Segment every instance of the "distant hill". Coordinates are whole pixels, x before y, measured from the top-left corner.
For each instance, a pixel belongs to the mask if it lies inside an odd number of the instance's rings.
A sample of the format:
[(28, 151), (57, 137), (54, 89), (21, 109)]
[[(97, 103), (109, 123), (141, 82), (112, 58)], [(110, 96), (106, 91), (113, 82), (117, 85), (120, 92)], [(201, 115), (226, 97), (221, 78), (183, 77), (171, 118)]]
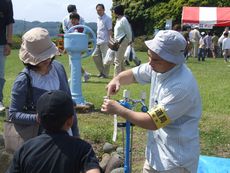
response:
[[(59, 28), (61, 24), (60, 22), (42, 22), (36, 21), (30, 22), (22, 20), (15, 20), (14, 27), (14, 34), (18, 34), (22, 35), (23, 34), (30, 29), (36, 27), (41, 27), (46, 28), (49, 32), (51, 37), (56, 37), (59, 32)], [(90, 22), (91, 23), (86, 23), (87, 27), (88, 25), (96, 34), (96, 27), (97, 29), (96, 23)]]

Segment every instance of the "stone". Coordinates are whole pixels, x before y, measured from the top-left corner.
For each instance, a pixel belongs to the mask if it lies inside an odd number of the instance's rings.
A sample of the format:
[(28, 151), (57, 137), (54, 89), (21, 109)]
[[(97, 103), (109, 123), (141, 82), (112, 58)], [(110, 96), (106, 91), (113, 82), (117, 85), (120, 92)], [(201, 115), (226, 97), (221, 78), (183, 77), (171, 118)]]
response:
[(124, 168), (122, 167), (118, 168), (117, 168), (111, 171), (111, 173), (124, 173)]
[(106, 167), (105, 173), (111, 173), (111, 171), (117, 168), (119, 168), (123, 166), (123, 161), (119, 155), (117, 154), (118, 155), (113, 155), (110, 159)]
[(108, 153), (106, 153), (102, 155), (102, 159), (100, 163), (99, 164), (103, 171), (104, 172), (109, 161), (111, 157)]
[(115, 151), (115, 147), (111, 144), (109, 143), (105, 143), (103, 147), (103, 152), (106, 153), (112, 153), (110, 152)]
[(123, 155), (124, 153), (124, 148), (122, 147), (118, 147), (116, 150), (116, 151), (119, 155)]

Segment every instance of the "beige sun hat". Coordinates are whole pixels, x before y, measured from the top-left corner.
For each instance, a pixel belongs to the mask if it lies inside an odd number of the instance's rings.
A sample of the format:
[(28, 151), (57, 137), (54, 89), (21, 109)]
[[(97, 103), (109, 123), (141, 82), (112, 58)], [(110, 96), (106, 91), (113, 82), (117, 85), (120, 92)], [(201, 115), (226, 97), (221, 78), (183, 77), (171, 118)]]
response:
[(48, 60), (46, 59), (52, 58), (56, 55), (60, 55), (58, 49), (54, 43), (52, 42), (48, 32), (46, 29), (38, 27), (31, 29), (25, 33), (22, 37), (22, 42), (21, 47), (19, 51), (19, 57), (22, 62), (26, 64), (36, 65), (43, 61)]

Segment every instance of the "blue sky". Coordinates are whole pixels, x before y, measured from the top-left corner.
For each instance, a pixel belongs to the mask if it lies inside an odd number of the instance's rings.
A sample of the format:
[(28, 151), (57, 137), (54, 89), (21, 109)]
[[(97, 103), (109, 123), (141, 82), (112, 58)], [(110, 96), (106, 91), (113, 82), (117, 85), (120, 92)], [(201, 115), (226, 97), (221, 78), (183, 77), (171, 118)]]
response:
[(110, 10), (112, 6), (112, 0), (12, 0), (14, 12), (14, 18), (17, 19), (29, 21), (39, 21), (43, 22), (48, 21), (62, 21), (64, 17), (68, 14), (67, 12), (67, 8), (68, 4), (75, 4), (77, 8), (78, 13), (84, 18), (86, 22), (96, 22), (97, 14), (95, 8), (96, 4), (101, 3), (105, 5), (106, 13), (110, 16), (112, 15), (111, 14)]

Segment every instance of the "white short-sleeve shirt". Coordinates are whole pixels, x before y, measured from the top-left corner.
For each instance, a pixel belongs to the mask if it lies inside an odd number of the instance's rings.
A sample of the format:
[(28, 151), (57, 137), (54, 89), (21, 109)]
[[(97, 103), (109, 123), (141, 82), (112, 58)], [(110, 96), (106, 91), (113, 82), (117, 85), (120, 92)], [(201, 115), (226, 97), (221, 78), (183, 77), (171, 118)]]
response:
[(102, 16), (98, 16), (97, 21), (97, 44), (99, 45), (105, 43), (107, 43), (109, 40), (109, 31), (112, 30), (112, 19), (104, 13), (104, 15)]
[(199, 145), (199, 132), (198, 127), (201, 114), (201, 99), (196, 81), (191, 72), (185, 64), (175, 66), (173, 69), (165, 73), (157, 73), (152, 70), (150, 64), (144, 64), (132, 69), (136, 81), (143, 84), (147, 83), (151, 83), (150, 94), (150, 100), (149, 109), (159, 104), (164, 107), (166, 114), (170, 117), (171, 123), (155, 131), (148, 130), (148, 138), (146, 150), (146, 157), (150, 165), (156, 170), (161, 171), (175, 168), (176, 167), (184, 167), (192, 173), (196, 173), (199, 157), (200, 148)]

